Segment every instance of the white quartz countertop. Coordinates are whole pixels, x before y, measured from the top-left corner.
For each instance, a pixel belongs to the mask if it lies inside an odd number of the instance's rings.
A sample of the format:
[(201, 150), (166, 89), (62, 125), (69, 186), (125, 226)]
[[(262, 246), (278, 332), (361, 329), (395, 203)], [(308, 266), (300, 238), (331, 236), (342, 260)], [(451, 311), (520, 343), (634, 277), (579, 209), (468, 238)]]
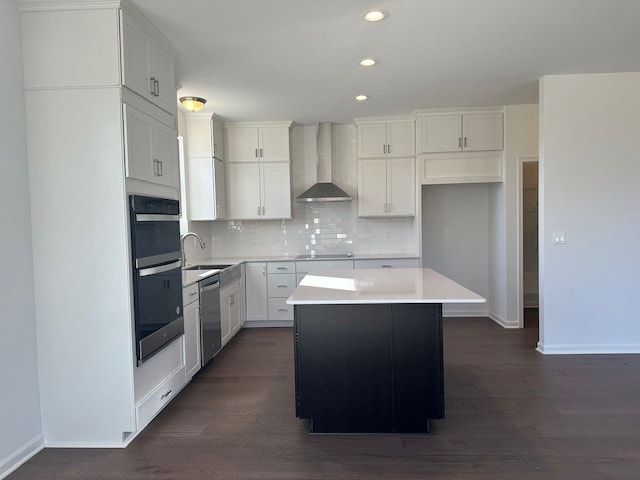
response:
[(221, 271), (220, 269), (211, 269), (207, 270), (182, 270), (182, 281), (183, 287), (190, 285), (205, 279)]
[(392, 269), (376, 269), (330, 270), (307, 274), (287, 300), (287, 304), (363, 304), (396, 303), (485, 303), (486, 299), (432, 269), (408, 268), (396, 268)]

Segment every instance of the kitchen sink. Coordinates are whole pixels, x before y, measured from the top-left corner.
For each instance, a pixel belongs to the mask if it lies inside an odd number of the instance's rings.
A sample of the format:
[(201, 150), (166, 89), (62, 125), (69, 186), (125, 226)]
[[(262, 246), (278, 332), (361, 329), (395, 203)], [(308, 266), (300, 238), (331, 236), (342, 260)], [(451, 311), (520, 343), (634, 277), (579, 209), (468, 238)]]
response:
[(196, 265), (188, 267), (185, 267), (184, 270), (211, 270), (216, 269), (223, 270), (232, 266), (234, 265), (230, 264), (208, 264), (206, 265)]

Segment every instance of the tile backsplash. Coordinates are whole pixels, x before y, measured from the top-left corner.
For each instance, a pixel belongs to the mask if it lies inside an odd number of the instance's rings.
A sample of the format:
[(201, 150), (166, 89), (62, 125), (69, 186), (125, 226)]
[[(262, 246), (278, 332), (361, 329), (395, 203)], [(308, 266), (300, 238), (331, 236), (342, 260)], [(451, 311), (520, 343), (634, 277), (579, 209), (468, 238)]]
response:
[[(334, 124), (332, 129), (333, 165), (332, 172), (333, 182), (355, 198), (352, 202), (299, 203), (294, 198), (315, 183), (317, 178), (316, 125), (293, 127), (291, 148), (292, 210), (293, 219), (277, 220), (190, 222), (189, 228), (207, 239), (208, 248), (203, 252), (186, 244), (188, 257), (195, 260), (208, 257), (247, 256), (295, 255), (314, 252), (318, 254), (329, 253), (358, 253), (362, 254), (395, 253), (417, 254), (418, 246), (415, 217), (385, 218), (362, 218), (357, 216), (357, 168), (356, 149), (357, 133), (355, 125)], [(416, 188), (413, 184), (407, 188)]]

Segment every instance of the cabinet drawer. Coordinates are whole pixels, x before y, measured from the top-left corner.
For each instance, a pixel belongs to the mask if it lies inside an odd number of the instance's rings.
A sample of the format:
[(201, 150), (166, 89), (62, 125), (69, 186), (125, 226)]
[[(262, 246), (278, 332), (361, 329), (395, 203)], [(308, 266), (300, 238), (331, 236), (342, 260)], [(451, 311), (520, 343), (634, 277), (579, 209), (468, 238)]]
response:
[(377, 259), (355, 260), (354, 264), (356, 269), (391, 268), (419, 268), (419, 258), (404, 258), (402, 259)]
[(296, 287), (296, 275), (292, 273), (290, 274), (269, 274), (267, 281), (267, 287), (268, 297), (283, 297), (288, 298)]
[(279, 273), (283, 274), (290, 273), (295, 273), (295, 262), (267, 262), (267, 273)]
[(268, 320), (293, 320), (294, 316), (294, 306), (286, 304), (286, 298), (268, 298)]
[(190, 303), (199, 300), (199, 295), (198, 284), (196, 283), (183, 288), (183, 306), (186, 307)]
[(353, 269), (353, 260), (313, 260), (309, 261), (300, 261), (296, 262), (296, 273), (301, 274), (305, 274), (311, 271), (330, 270)]
[(185, 368), (184, 366), (179, 369), (164, 382), (157, 387), (136, 406), (136, 418), (138, 431), (143, 429), (175, 396), (185, 384)]

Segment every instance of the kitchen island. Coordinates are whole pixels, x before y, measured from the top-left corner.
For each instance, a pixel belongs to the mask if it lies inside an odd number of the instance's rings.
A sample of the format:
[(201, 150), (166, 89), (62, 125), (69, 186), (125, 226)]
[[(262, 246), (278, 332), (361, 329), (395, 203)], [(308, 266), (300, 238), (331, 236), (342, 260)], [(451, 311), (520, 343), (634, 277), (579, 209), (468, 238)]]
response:
[(286, 302), (294, 305), (296, 417), (311, 419), (311, 432), (316, 433), (429, 433), (429, 419), (444, 419), (444, 386), (442, 320), (442, 303), (484, 303), (484, 298), (431, 269), (391, 269), (333, 270), (307, 274)]

